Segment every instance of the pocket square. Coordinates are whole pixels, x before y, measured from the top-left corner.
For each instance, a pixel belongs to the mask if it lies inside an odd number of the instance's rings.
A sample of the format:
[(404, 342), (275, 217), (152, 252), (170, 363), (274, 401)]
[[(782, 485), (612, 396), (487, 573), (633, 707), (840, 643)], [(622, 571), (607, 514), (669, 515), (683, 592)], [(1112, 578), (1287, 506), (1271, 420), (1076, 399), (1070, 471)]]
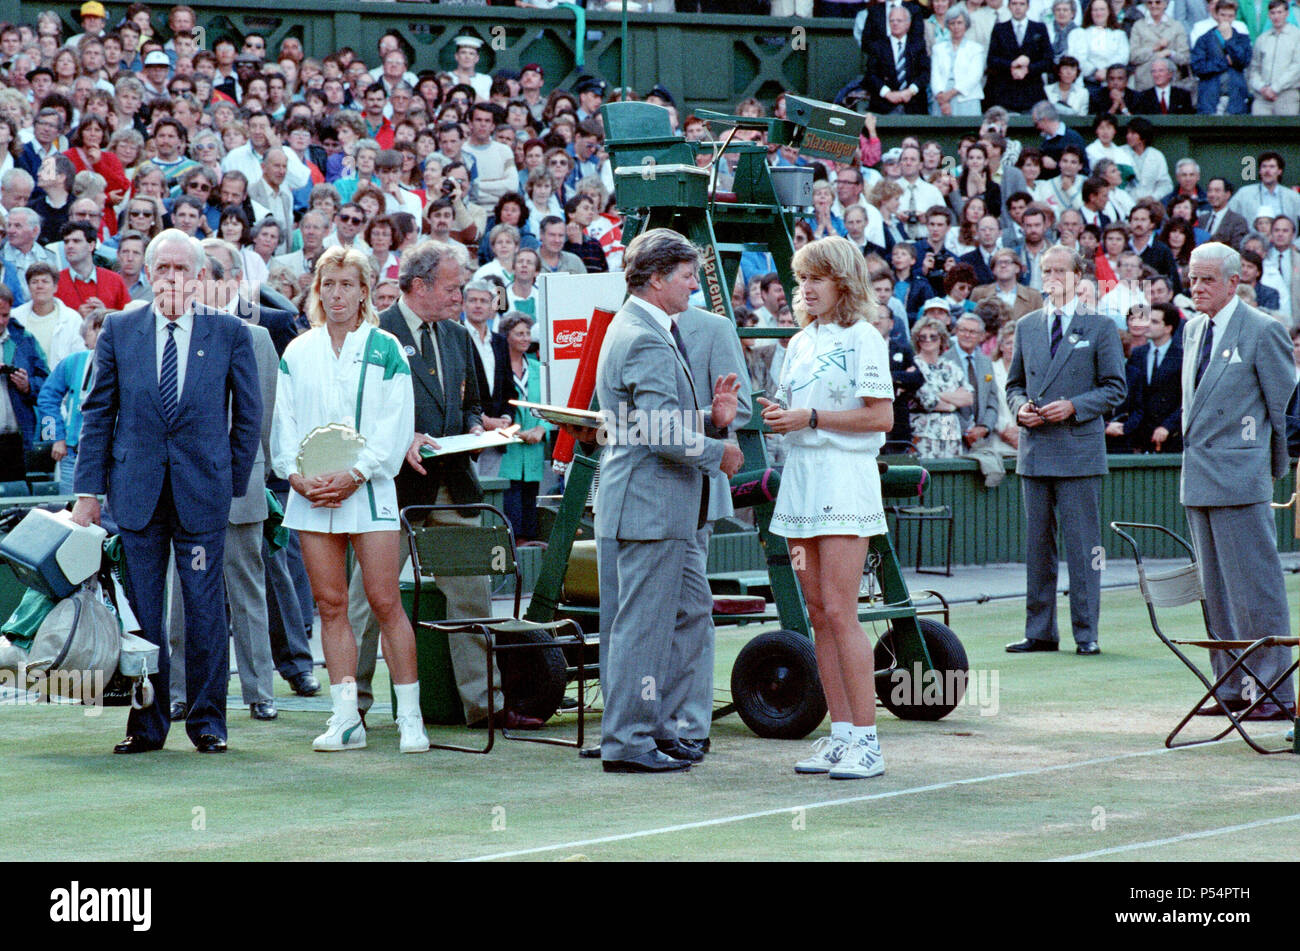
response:
[(1091, 346), (1091, 340), (1085, 339), (1080, 341), (1074, 345), (1074, 349), (1078, 349), (1087, 348)]
[(1229, 364), (1239, 363), (1243, 362), (1238, 349), (1234, 348), (1229, 359)]

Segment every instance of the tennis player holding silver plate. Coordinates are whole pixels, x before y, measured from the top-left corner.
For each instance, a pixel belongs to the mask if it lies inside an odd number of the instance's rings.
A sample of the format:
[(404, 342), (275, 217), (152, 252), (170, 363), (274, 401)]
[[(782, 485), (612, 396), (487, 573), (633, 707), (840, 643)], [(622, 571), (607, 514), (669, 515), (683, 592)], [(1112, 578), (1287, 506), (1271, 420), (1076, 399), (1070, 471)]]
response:
[(399, 594), (400, 527), (394, 478), (402, 465), (414, 431), (414, 402), (407, 361), (396, 338), (380, 329), (371, 300), (371, 273), (367, 259), (357, 251), (336, 247), (320, 255), (306, 311), (313, 329), (291, 341), (281, 360), (272, 435), (274, 469), (291, 484), (283, 525), (298, 530), (305, 564), (322, 619), (322, 638), (334, 710), (326, 730), (312, 745), (318, 752), (365, 748), (367, 734), (357, 706), (357, 647), (347, 614), (346, 550), (351, 542), (372, 610), (380, 624), (382, 646), (395, 689), (401, 752), (421, 752), (429, 748), (420, 709), (414, 636)]

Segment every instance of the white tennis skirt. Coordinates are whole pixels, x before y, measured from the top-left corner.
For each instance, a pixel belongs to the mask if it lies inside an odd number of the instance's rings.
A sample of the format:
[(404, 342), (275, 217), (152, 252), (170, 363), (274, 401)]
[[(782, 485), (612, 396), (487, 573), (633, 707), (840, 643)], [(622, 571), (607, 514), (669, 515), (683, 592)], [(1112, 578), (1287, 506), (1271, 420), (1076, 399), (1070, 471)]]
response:
[(812, 448), (791, 447), (782, 472), (779, 492), (770, 528), (773, 533), (788, 538), (803, 538), (833, 535), (868, 537), (887, 533), (876, 457), (872, 454), (826, 447)]

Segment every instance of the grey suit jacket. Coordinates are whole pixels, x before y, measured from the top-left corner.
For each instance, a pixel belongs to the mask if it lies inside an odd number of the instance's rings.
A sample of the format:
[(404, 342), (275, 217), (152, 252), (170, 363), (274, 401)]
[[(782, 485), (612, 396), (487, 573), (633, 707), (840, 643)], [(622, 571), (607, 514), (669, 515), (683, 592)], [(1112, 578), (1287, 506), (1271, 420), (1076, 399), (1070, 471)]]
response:
[[(971, 406), (959, 408), (958, 415), (964, 432), (974, 425), (983, 425), (991, 433), (996, 430), (999, 412), (997, 387), (990, 358), (977, 348), (974, 354), (974, 370), (976, 378), (975, 399)], [(959, 353), (959, 347), (953, 346), (943, 353), (943, 357), (961, 368), (965, 376), (965, 363)]]
[(288, 253), (293, 225), (293, 200), (291, 192), (282, 184), (280, 191), (272, 191), (266, 180), (260, 178), (248, 187), (248, 197), (253, 201), (266, 207), (281, 226), (281, 237), (277, 249), (277, 254)]
[(1104, 315), (1076, 313), (1054, 358), (1050, 353), (1050, 311), (1042, 308), (1025, 316), (1016, 325), (1015, 347), (1006, 387), (1008, 408), (1014, 417), (1027, 401), (1041, 407), (1059, 399), (1068, 399), (1074, 404), (1075, 414), (1065, 421), (1021, 429), (1017, 473), (1033, 477), (1064, 477), (1098, 475), (1107, 473), (1103, 413), (1120, 405), (1126, 394), (1125, 364), (1118, 332), (1113, 321)]
[(696, 533), (704, 478), (720, 467), (724, 443), (703, 433), (691, 374), (671, 336), (634, 298), (629, 298), (610, 325), (602, 345), (597, 371), (596, 392), (609, 441), (602, 451), (594, 528), (598, 537), (633, 540), (692, 539)]
[(279, 359), (269, 333), (264, 327), (245, 323), (252, 338), (262, 402), (262, 414), (260, 438), (246, 493), (232, 500), (229, 518), (230, 524), (245, 524), (263, 521), (269, 516), (265, 494), (266, 484), (266, 463), (270, 456), (270, 437), (277, 385)]
[(1210, 360), (1199, 387), (1193, 385), (1208, 317), (1200, 314), (1190, 319), (1185, 329), (1182, 382), (1184, 455), (1181, 477), (1181, 502), (1188, 506), (1238, 506), (1272, 500), (1273, 480), (1284, 477), (1289, 467), (1285, 415), (1288, 401), (1295, 388), (1295, 373), (1287, 331), (1281, 323), (1238, 300), (1222, 339), (1214, 339)]
[[(733, 431), (742, 427), (749, 421), (752, 411), (749, 374), (740, 341), (732, 321), (725, 317), (697, 308), (689, 308), (678, 317), (678, 327), (689, 360), (698, 408), (704, 412), (705, 433), (712, 438), (726, 438), (713, 425), (710, 416), (713, 388), (718, 378), (734, 372), (738, 377), (740, 388), (736, 418), (729, 429)], [(707, 518), (711, 521), (734, 514), (728, 478), (721, 470), (709, 474), (710, 490)]]
[[(1211, 236), (1209, 240), (1226, 244), (1235, 249), (1239, 249), (1242, 241), (1249, 235), (1250, 225), (1243, 216), (1229, 208), (1225, 212), (1215, 232)], [(1200, 226), (1204, 228), (1210, 223), (1214, 213), (1211, 211), (1201, 216)]]

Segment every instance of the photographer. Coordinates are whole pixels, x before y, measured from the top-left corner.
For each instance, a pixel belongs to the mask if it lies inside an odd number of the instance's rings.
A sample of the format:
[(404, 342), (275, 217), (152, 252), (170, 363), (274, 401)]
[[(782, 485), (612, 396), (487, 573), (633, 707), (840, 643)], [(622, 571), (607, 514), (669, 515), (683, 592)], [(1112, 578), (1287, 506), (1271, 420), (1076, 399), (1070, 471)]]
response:
[(12, 291), (0, 284), (0, 377), (4, 382), (7, 399), (0, 400), (0, 482), (23, 481), (25, 477), (25, 451), (32, 448), (35, 438), (35, 406), (40, 389), (48, 373), (41, 351), (32, 336), (26, 333), (20, 324), (11, 321)]
[(944, 280), (945, 272), (957, 264), (957, 258), (946, 248), (946, 238), (952, 222), (951, 212), (945, 205), (934, 205), (927, 209), (924, 216), (927, 237), (915, 243), (917, 259), (913, 272), (913, 276), (926, 278), (934, 290), (934, 296), (939, 297), (945, 295)]

